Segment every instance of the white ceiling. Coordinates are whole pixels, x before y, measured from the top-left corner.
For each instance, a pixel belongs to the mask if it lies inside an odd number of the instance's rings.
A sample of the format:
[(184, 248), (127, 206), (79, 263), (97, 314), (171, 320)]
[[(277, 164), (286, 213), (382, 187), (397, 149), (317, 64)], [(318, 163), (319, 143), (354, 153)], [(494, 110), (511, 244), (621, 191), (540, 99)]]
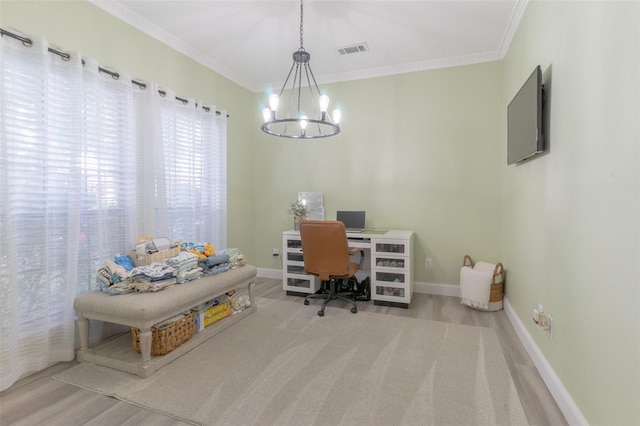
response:
[[(497, 60), (504, 57), (525, 8), (527, 0), (402, 0), (390, 1), (340, 0), (304, 0), (304, 49), (311, 54), (310, 65), (319, 84), (351, 80)], [(280, 88), (292, 64), (291, 54), (300, 47), (300, 2), (296, 0), (273, 1), (223, 0), (89, 0), (95, 5), (181, 52), (253, 92)], [(366, 42), (368, 52), (345, 55), (337, 54), (337, 48)]]

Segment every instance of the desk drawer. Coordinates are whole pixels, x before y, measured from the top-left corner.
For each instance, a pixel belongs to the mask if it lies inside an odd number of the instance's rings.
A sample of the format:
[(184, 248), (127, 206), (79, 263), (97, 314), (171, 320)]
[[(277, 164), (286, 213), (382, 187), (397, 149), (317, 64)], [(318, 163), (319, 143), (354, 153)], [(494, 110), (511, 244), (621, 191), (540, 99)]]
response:
[(312, 286), (312, 281), (310, 277), (305, 279), (303, 278), (287, 277), (286, 280), (286, 286), (290, 288), (301, 290), (305, 289), (306, 290), (310, 290)]
[(372, 254), (376, 255), (380, 254), (381, 255), (391, 254), (399, 256), (409, 256), (410, 250), (410, 240), (393, 240), (372, 240), (371, 246)]
[(405, 283), (406, 274), (402, 272), (398, 273), (381, 271), (379, 270), (374, 270), (374, 281), (382, 283), (394, 283), (400, 285)]
[(284, 248), (289, 249), (301, 249), (302, 247), (301, 241), (298, 237), (297, 239), (293, 238), (286, 239)]
[[(386, 300), (393, 301), (397, 299), (405, 299), (405, 289), (397, 287), (389, 286), (375, 286), (375, 295), (380, 296), (386, 296)], [(379, 299), (383, 299), (380, 297), (376, 298)]]
[(402, 257), (391, 255), (377, 255), (373, 255), (374, 264), (375, 268), (381, 268), (387, 269), (391, 271), (400, 270), (410, 270), (410, 258), (406, 257)]
[(300, 266), (294, 265), (289, 264), (288, 266), (287, 264), (287, 273), (298, 274), (305, 275), (306, 273), (304, 266)]
[(286, 254), (288, 262), (303, 262), (303, 254), (300, 252), (287, 252)]
[(379, 301), (396, 303), (401, 304), (407, 304), (411, 302), (412, 290), (411, 276), (407, 257), (403, 268), (399, 268), (400, 263), (396, 262), (396, 267), (392, 267), (390, 261), (388, 267), (376, 267), (372, 269), (372, 280), (371, 284), (372, 298), (374, 302)]

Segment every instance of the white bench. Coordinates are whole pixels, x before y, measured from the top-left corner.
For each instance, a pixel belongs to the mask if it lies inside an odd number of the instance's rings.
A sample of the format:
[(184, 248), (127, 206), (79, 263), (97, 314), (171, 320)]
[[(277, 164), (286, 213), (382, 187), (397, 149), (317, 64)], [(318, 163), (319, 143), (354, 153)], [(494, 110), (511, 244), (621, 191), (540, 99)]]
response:
[[(76, 297), (74, 301), (80, 340), (80, 347), (76, 354), (76, 359), (81, 362), (90, 362), (138, 375), (143, 378), (147, 378), (160, 368), (257, 310), (254, 298), (254, 289), (257, 270), (254, 266), (246, 265), (242, 267), (174, 286), (155, 293), (132, 293), (121, 295), (109, 295), (100, 291), (89, 292)], [(252, 307), (217, 322), (196, 334), (192, 338), (165, 355), (152, 357), (151, 350), (152, 326), (208, 301), (233, 289), (240, 290), (247, 287)], [(125, 333), (99, 343), (93, 347), (89, 347), (89, 320), (97, 320), (139, 328), (141, 354), (133, 351), (130, 333)]]

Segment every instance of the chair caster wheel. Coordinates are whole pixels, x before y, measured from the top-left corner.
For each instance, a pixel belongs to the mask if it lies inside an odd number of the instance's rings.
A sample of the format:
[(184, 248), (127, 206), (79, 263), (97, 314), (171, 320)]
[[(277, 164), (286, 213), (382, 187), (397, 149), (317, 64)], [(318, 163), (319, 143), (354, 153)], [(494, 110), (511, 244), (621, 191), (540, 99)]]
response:
[(324, 311), (318, 311), (318, 316), (323, 317), (324, 315)]
[(304, 305), (309, 305), (309, 300), (304, 300)]
[(355, 314), (356, 313), (358, 312), (357, 308), (353, 307), (351, 308), (351, 312)]

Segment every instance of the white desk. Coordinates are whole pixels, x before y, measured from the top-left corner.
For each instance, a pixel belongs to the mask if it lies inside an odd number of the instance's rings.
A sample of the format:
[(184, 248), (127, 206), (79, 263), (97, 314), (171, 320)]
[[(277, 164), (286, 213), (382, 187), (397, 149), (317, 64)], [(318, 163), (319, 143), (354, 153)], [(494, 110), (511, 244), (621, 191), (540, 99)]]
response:
[[(367, 276), (371, 276), (371, 297), (375, 304), (402, 307), (409, 307), (414, 288), (411, 255), (413, 251), (413, 230), (392, 230), (384, 231), (372, 230), (359, 233), (347, 233), (349, 247), (365, 249), (365, 260), (362, 270), (357, 275), (359, 281)], [(288, 294), (303, 295), (316, 293), (320, 288), (320, 281), (318, 277), (306, 274), (304, 267), (304, 262), (299, 231), (290, 230), (283, 233), (283, 288)]]

